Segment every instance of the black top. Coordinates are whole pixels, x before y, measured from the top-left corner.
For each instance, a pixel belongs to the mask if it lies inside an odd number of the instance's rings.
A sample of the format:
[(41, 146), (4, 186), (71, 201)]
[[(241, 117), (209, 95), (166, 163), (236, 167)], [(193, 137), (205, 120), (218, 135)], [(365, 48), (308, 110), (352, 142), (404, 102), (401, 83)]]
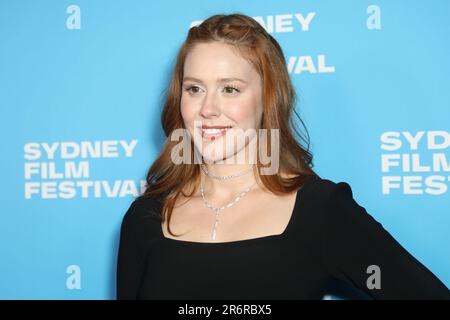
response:
[(331, 280), (344, 282), (376, 299), (415, 299), (450, 298), (450, 291), (436, 276), (409, 253), (361, 206), (354, 201), (350, 185), (344, 182), (335, 183), (329, 180), (311, 176), (297, 192), (294, 210), (288, 225), (282, 234), (228, 242), (194, 242), (167, 238), (163, 235), (160, 216), (161, 202), (155, 199), (135, 200), (125, 214), (121, 227), (117, 274), (117, 299), (322, 299)]

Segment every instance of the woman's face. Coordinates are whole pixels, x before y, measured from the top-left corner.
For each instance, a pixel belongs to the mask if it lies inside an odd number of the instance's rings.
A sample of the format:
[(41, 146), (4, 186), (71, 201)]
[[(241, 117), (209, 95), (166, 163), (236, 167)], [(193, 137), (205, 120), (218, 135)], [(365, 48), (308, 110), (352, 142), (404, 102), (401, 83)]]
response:
[[(232, 47), (223, 43), (213, 42), (196, 44), (187, 55), (184, 66), (181, 103), (181, 112), (184, 123), (194, 141), (194, 145), (206, 161), (219, 163), (225, 159), (232, 159), (238, 163), (236, 159), (242, 159), (236, 155), (244, 153), (249, 142), (256, 138), (256, 134), (261, 122), (263, 108), (262, 103), (262, 86), (260, 77), (251, 64), (234, 51)], [(208, 126), (220, 126), (224, 129), (207, 129)], [(254, 129), (247, 131), (248, 141), (244, 134), (247, 129)]]

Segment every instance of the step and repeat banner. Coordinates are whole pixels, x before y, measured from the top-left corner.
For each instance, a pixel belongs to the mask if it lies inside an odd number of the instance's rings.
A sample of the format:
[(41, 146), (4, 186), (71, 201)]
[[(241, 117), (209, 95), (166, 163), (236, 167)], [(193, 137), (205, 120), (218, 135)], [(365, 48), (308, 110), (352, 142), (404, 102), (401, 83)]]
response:
[[(115, 299), (117, 252), (121, 220), (134, 198), (144, 190), (146, 172), (166, 139), (159, 122), (163, 99), (177, 52), (190, 27), (215, 14), (243, 13), (256, 19), (281, 45), (299, 99), (296, 107), (308, 130), (315, 169), (320, 176), (335, 181), (346, 181), (352, 186), (355, 199), (372, 215), (409, 251), (450, 287), (450, 153), (450, 46), (449, 1), (367, 0), (315, 1), (132, 1), (80, 0), (14, 1), (0, 0), (0, 94), (2, 146), (1, 160), (0, 299)], [(323, 299), (347, 299), (346, 295), (330, 292)]]

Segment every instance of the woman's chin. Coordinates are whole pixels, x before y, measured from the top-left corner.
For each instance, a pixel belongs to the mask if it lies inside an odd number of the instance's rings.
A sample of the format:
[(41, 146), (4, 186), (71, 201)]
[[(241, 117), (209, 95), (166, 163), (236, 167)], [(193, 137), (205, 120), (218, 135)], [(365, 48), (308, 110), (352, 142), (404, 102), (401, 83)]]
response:
[(225, 162), (227, 158), (218, 156), (208, 155), (203, 155), (203, 161), (208, 164), (221, 164), (225, 163)]
[(204, 152), (201, 154), (204, 162), (210, 164), (222, 164), (226, 163), (227, 159), (229, 160), (227, 161), (231, 161), (233, 157), (233, 154), (224, 154), (221, 152)]
[(238, 149), (236, 152), (236, 147), (231, 147), (229, 153), (227, 147), (222, 144), (216, 144), (209, 142), (201, 143), (201, 147), (196, 143), (196, 149), (197, 154), (201, 155), (202, 159), (207, 163), (226, 164), (245, 164), (249, 162), (248, 155), (244, 156), (241, 155), (245, 148), (245, 146), (237, 145)]

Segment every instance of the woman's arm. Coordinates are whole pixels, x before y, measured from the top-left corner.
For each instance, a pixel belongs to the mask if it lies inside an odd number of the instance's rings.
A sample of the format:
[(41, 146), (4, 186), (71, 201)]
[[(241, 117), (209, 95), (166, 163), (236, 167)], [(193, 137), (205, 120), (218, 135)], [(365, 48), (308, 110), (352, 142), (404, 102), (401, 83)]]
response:
[(361, 206), (353, 198), (350, 185), (344, 182), (332, 183), (330, 195), (324, 219), (323, 238), (322, 246), (324, 263), (330, 273), (334, 277), (348, 282), (376, 299), (450, 299), (450, 290), (428, 269), (415, 258), (404, 248)]
[(124, 216), (121, 226), (117, 266), (117, 283), (116, 294), (118, 300), (133, 299), (137, 299), (141, 276), (144, 270), (145, 258), (145, 251), (139, 238), (139, 234), (138, 230), (139, 226), (137, 214), (136, 201), (134, 201), (129, 208)]

